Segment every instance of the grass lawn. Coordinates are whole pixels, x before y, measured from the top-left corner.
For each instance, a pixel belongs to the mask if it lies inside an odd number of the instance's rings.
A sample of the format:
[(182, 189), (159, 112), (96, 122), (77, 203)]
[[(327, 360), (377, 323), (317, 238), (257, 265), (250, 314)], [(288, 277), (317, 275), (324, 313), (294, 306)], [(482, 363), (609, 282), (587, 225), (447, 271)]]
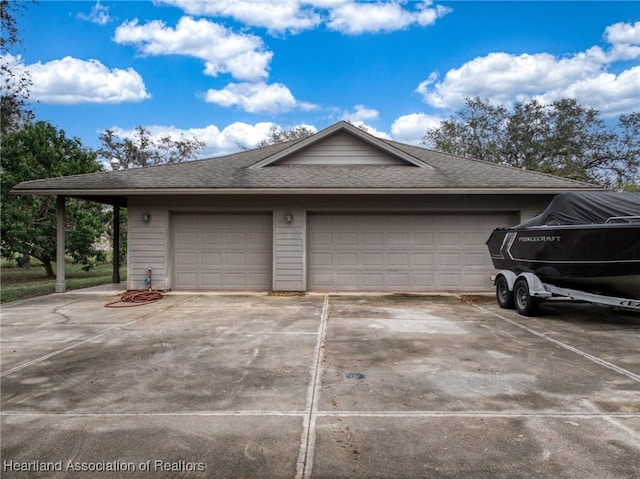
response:
[[(55, 292), (55, 279), (46, 279), (44, 267), (37, 265), (32, 265), (29, 269), (18, 268), (15, 263), (2, 260), (0, 275), (0, 301), (4, 303), (47, 294)], [(112, 266), (110, 262), (96, 266), (87, 272), (83, 271), (82, 265), (66, 264), (65, 272), (67, 290), (86, 288), (112, 282)], [(122, 267), (120, 272), (121, 280), (126, 280), (126, 267)]]

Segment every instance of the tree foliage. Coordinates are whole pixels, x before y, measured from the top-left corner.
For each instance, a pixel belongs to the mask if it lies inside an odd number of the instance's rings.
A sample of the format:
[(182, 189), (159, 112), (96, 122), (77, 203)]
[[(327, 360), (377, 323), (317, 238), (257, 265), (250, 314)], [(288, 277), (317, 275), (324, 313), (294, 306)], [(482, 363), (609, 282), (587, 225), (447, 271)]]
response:
[(534, 99), (517, 103), (511, 110), (478, 97), (466, 99), (465, 107), (454, 114), (450, 119), (443, 121), (439, 127), (427, 130), (423, 143), (442, 151), (453, 154), (472, 157), (524, 169), (540, 171), (577, 180), (593, 182), (610, 187), (639, 183), (640, 159), (640, 112), (620, 116), (615, 127), (607, 126), (597, 110), (580, 105), (576, 99), (564, 99), (548, 104), (543, 104)]
[(98, 151), (98, 155), (109, 162), (115, 159), (119, 162), (119, 168), (125, 169), (152, 166), (170, 163), (179, 163), (191, 159), (206, 146), (203, 142), (196, 138), (187, 138), (183, 136), (177, 141), (168, 136), (155, 138), (150, 131), (141, 126), (134, 128), (134, 133), (132, 137), (120, 137), (113, 129), (107, 129), (99, 136), (102, 146)]
[[(2, 135), (0, 145), (2, 152), (0, 176), (1, 198), (0, 243), (2, 247), (2, 258), (13, 258), (19, 254), (18, 262), (28, 260), (29, 255), (42, 262), (48, 276), (54, 276), (52, 264), (56, 257), (56, 231), (57, 217), (56, 198), (51, 196), (16, 196), (8, 194), (12, 187), (23, 181), (101, 171), (95, 153), (83, 147), (78, 139), (66, 138), (64, 130), (59, 130), (49, 123), (41, 121), (24, 125), (21, 129)], [(75, 262), (90, 266), (93, 260), (102, 260), (103, 253), (94, 249), (93, 245), (104, 230), (105, 216), (102, 205), (68, 198), (66, 208), (66, 252)]]
[(33, 115), (28, 107), (29, 89), (32, 83), (29, 72), (21, 68), (16, 68), (14, 57), (9, 52), (20, 43), (19, 32), (17, 26), (17, 16), (23, 12), (29, 2), (0, 0), (0, 27), (1, 32), (0, 41), (0, 70), (2, 78), (0, 101), (0, 132), (4, 134), (20, 127), (23, 123), (32, 119)]
[(302, 125), (285, 130), (277, 126), (272, 126), (269, 131), (268, 138), (259, 142), (256, 146), (258, 147), (262, 147), (284, 142), (289, 141), (302, 139), (312, 135), (315, 133), (313, 130), (303, 125)]

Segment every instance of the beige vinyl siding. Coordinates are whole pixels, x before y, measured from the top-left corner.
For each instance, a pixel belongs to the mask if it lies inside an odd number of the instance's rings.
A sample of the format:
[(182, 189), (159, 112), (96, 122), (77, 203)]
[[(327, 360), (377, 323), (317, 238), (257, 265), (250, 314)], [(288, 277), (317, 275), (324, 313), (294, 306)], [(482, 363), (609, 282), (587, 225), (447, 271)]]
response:
[(366, 143), (361, 141), (346, 133), (337, 133), (296, 153), (294, 157), (281, 159), (277, 164), (322, 165), (332, 165), (341, 164), (345, 165), (352, 164), (394, 165), (403, 164), (410, 168), (415, 167), (394, 156), (392, 156)]
[[(273, 290), (278, 291), (304, 291), (306, 287), (305, 276), (305, 238), (306, 218), (305, 211), (300, 208), (279, 208), (274, 211), (274, 233)], [(293, 220), (290, 224), (286, 222), (285, 217), (289, 212), (293, 215)]]
[[(169, 215), (167, 210), (161, 209), (129, 207), (128, 211), (127, 224), (128, 247), (127, 252), (128, 257), (127, 264), (127, 289), (146, 289), (150, 286), (145, 282), (149, 266), (152, 270), (151, 279), (153, 289), (163, 290), (167, 289), (168, 264), (166, 260), (168, 253), (167, 233), (169, 226)], [(151, 217), (150, 223), (144, 223), (141, 216), (148, 211)]]

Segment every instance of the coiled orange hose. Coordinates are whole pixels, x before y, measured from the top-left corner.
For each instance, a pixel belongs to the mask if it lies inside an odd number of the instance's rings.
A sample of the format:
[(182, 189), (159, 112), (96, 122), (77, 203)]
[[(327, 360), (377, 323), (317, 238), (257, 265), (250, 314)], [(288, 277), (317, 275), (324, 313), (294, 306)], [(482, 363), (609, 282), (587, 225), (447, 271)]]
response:
[(118, 307), (130, 307), (153, 303), (163, 298), (162, 294), (156, 291), (148, 290), (140, 290), (136, 291), (130, 291), (121, 296), (119, 299), (106, 304), (105, 307), (117, 308)]

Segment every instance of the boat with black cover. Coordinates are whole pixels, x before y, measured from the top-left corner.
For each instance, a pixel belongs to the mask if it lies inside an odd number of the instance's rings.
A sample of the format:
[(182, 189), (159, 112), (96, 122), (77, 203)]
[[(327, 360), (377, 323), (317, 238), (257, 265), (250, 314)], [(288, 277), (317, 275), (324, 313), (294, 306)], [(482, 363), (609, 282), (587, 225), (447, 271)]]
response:
[(585, 193), (567, 193), (555, 197), (544, 212), (532, 219), (513, 227), (494, 230), (487, 242), (494, 267), (500, 270), (508, 270), (518, 275), (522, 273), (533, 273), (543, 282), (600, 294), (640, 299), (640, 193), (589, 192)]

